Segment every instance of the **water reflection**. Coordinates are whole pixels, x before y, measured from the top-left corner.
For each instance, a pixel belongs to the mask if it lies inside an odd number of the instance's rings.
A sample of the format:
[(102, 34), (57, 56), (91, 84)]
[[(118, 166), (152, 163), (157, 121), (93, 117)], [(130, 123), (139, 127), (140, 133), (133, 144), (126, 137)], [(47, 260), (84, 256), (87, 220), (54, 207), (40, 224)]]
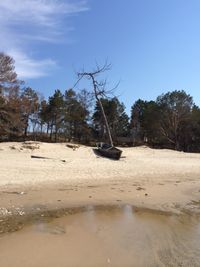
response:
[(122, 214), (124, 219), (127, 220), (132, 220), (134, 218), (133, 213), (133, 207), (131, 205), (127, 204), (126, 204), (122, 206)]
[(77, 208), (75, 213), (55, 220), (49, 223), (41, 223), (31, 226), (25, 228), (21, 231), (3, 236), (0, 240), (0, 266), (18, 267), (33, 266), (53, 267), (57, 266), (61, 267), (68, 266), (134, 266), (139, 267), (148, 266), (152, 267), (161, 266), (191, 266), (195, 267), (200, 266), (200, 221), (199, 217), (182, 216), (172, 215), (166, 215), (148, 211), (136, 210), (129, 204), (120, 206), (88, 206), (78, 212)]

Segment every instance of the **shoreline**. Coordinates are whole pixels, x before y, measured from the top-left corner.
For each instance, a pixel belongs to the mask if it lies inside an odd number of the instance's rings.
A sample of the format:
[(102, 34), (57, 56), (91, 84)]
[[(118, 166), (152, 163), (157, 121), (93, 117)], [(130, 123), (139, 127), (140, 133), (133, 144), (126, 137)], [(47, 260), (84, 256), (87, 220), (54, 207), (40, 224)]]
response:
[[(175, 214), (200, 214), (200, 154), (188, 153), (166, 150), (156, 150), (145, 147), (123, 148), (123, 158), (119, 161), (114, 161), (104, 158), (97, 157), (92, 151), (92, 148), (82, 146), (75, 151), (63, 144), (50, 144), (35, 142), (30, 142), (28, 145), (23, 143), (0, 143), (0, 160), (1, 164), (0, 173), (0, 224), (13, 216), (18, 216), (21, 218), (27, 214), (35, 213), (41, 209), (46, 212), (50, 211), (76, 207), (81, 207), (91, 205), (95, 206), (104, 205), (123, 205), (128, 204), (139, 209), (146, 209)], [(51, 159), (32, 159), (31, 155), (45, 156)]]
[[(42, 184), (33, 187), (10, 186), (7, 188), (0, 188), (1, 205), (0, 208), (0, 233), (12, 232), (20, 229), (28, 224), (34, 223), (38, 220), (50, 220), (54, 218), (61, 217), (77, 211), (87, 209), (87, 207), (118, 207), (126, 205), (131, 205), (135, 211), (143, 211), (157, 214), (168, 215), (187, 216), (185, 215), (200, 216), (200, 202), (197, 196), (199, 192), (196, 188), (195, 184), (188, 188), (190, 195), (193, 195), (192, 201), (187, 194), (172, 195), (169, 202), (168, 195), (160, 197), (166, 190), (172, 190), (182, 186), (179, 182), (178, 185), (171, 184), (165, 185), (162, 192), (162, 185), (153, 185), (152, 188), (148, 187), (148, 189), (133, 181), (126, 182), (119, 179), (118, 181), (114, 180), (107, 181), (107, 183), (95, 183), (89, 180), (87, 186), (84, 184), (69, 183), (60, 183)], [(155, 187), (159, 188), (159, 194), (155, 194)], [(183, 184), (183, 189), (186, 187)], [(151, 192), (154, 192), (153, 196)]]

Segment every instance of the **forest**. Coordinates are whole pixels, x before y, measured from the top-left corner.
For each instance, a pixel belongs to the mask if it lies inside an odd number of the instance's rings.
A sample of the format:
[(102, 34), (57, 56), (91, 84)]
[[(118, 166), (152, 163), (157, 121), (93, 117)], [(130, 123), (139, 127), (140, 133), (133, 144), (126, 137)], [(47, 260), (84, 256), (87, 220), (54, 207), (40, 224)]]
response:
[[(15, 61), (8, 55), (0, 52), (0, 141), (14, 141), (33, 140), (49, 142), (69, 142), (71, 141), (84, 144), (93, 145), (98, 141), (107, 141), (107, 135), (99, 105), (90, 89), (92, 88), (77, 90), (70, 88), (63, 92), (58, 89), (48, 99), (44, 99), (41, 93), (29, 87), (25, 87), (25, 82), (19, 80), (15, 71)], [(100, 98), (105, 111), (113, 139), (115, 145), (124, 146), (130, 146), (145, 145), (156, 148), (166, 148), (189, 152), (200, 152), (200, 108), (194, 102), (192, 97), (183, 90), (175, 90), (161, 94), (155, 100), (149, 101), (139, 99), (132, 104), (130, 118), (126, 113), (124, 104), (115, 96)], [(134, 99), (134, 93), (129, 97)]]

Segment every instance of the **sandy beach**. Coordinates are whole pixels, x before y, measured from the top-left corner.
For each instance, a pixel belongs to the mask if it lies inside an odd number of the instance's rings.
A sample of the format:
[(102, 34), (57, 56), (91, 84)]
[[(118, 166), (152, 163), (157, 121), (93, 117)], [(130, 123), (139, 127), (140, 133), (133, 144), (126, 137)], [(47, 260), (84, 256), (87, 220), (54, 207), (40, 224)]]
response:
[(79, 146), (73, 149), (65, 144), (51, 144), (36, 142), (27, 142), (25, 143), (0, 143), (0, 233), (1, 237), (0, 248), (0, 266), (42, 266), (46, 267), (61, 266), (152, 266), (191, 266), (198, 267), (200, 261), (199, 240), (200, 188), (200, 154), (185, 153), (168, 150), (158, 150), (142, 147), (122, 148), (123, 152), (122, 157), (118, 162), (97, 156), (91, 147)]
[[(120, 161), (115, 161), (99, 157), (95, 155), (91, 147), (81, 146), (74, 149), (67, 147), (65, 143), (59, 144), (52, 144), (36, 142), (29, 142), (25, 143), (0, 143), (0, 160), (1, 164), (0, 173), (0, 216), (5, 216), (11, 214), (30, 211), (33, 207), (50, 209), (88, 205), (100, 205), (128, 203), (136, 207), (162, 211), (179, 213), (184, 211), (191, 212), (200, 212), (200, 154), (186, 153), (168, 150), (152, 149), (145, 147), (122, 148), (123, 152), (122, 157)], [(35, 156), (46, 157), (47, 159), (32, 158), (31, 156)]]

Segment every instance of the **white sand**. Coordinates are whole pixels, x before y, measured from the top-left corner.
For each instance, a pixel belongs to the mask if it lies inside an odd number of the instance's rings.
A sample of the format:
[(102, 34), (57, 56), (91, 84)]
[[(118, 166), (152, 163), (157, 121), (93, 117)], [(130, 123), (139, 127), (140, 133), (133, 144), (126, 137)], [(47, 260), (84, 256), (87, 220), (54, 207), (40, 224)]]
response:
[[(38, 143), (39, 149), (32, 150), (30, 149), (24, 149), (22, 143), (0, 143), (0, 186), (6, 185), (25, 184), (31, 184), (56, 181), (60, 180), (65, 181), (73, 180), (82, 181), (85, 179), (98, 180), (98, 181), (111, 179), (144, 179), (150, 182), (156, 180), (161, 181), (164, 179), (173, 180), (180, 176), (182, 181), (199, 177), (200, 179), (200, 154), (178, 152), (169, 150), (157, 150), (144, 147), (128, 148), (123, 148), (122, 160), (118, 161), (114, 161), (104, 158), (97, 157), (93, 152), (92, 148), (82, 146), (76, 150), (66, 147), (66, 144), (58, 144)], [(48, 157), (54, 159), (32, 159), (31, 155)], [(65, 160), (65, 162), (60, 161)]]
[[(123, 148), (123, 153), (120, 161), (115, 161), (99, 157), (95, 155), (91, 147), (86, 147), (82, 146), (75, 150), (66, 146), (66, 144), (49, 144), (45, 143), (31, 144), (32, 147), (40, 147), (35, 149), (24, 148), (23, 143), (0, 143), (0, 207), (24, 206), (43, 205), (57, 205), (59, 199), (59, 205), (68, 205), (114, 203), (130, 203), (134, 205), (163, 210), (181, 210), (186, 208), (191, 210), (195, 208), (200, 213), (200, 154), (178, 152), (169, 150), (152, 149), (145, 147)], [(19, 191), (26, 190), (26, 194), (21, 197), (6, 191)], [(31, 155), (47, 157), (53, 159), (37, 159), (31, 158)]]

